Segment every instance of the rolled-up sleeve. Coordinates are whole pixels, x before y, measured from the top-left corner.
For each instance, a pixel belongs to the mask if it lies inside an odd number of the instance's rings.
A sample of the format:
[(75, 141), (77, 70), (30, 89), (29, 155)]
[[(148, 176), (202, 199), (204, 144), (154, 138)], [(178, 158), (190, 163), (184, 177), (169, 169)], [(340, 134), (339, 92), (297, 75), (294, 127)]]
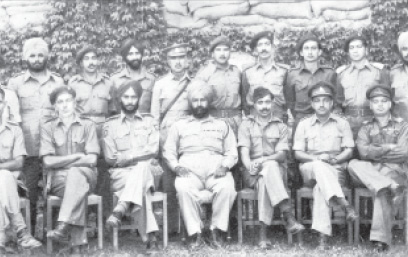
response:
[(24, 137), (22, 131), (20, 127), (16, 127), (16, 128), (14, 132), (14, 139), (13, 152), (12, 157), (13, 159), (20, 156), (26, 156), (27, 154), (25, 147), (24, 141)]
[(347, 121), (345, 121), (342, 127), (343, 136), (341, 146), (343, 148), (354, 148), (355, 146), (354, 140), (353, 138), (353, 134), (349, 124)]
[(251, 146), (250, 134), (250, 130), (249, 123), (248, 121), (243, 121), (239, 127), (238, 134), (238, 147), (247, 147), (249, 150)]

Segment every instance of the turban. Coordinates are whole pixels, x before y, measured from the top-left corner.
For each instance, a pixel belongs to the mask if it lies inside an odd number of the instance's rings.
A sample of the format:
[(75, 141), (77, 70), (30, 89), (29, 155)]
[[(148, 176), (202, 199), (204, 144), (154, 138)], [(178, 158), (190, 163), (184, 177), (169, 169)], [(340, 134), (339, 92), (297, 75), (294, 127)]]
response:
[(141, 55), (143, 56), (145, 47), (140, 43), (137, 42), (133, 39), (127, 39), (122, 42), (120, 50), (120, 54), (124, 60), (128, 54), (131, 48), (134, 47), (138, 50)]
[(212, 102), (213, 94), (214, 93), (211, 87), (208, 85), (202, 82), (195, 81), (189, 85), (187, 89), (188, 89), (187, 94), (188, 92), (188, 100), (191, 101), (192, 97), (198, 93), (202, 93), (204, 96), (208, 101), (210, 103)]
[(408, 32), (403, 32), (399, 35), (398, 42), (398, 48), (400, 52), (401, 50), (401, 48), (404, 42), (408, 42)]
[(47, 57), (49, 53), (48, 44), (41, 38), (31, 38), (27, 40), (26, 40), (23, 47), (23, 60), (27, 60), (30, 55), (34, 52), (38, 52), (42, 53)]
[(130, 88), (132, 88), (140, 100), (143, 90), (142, 87), (139, 81), (131, 80), (122, 84), (121, 84), (117, 90), (117, 98), (119, 103), (120, 101), (120, 99), (125, 92)]

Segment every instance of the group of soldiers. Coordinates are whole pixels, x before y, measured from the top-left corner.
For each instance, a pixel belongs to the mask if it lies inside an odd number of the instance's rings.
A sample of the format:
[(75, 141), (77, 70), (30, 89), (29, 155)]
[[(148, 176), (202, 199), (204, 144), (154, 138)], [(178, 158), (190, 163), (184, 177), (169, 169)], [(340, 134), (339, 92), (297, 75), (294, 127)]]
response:
[[(47, 174), (45, 191), (62, 198), (57, 227), (46, 234), (49, 239), (61, 242), (70, 242), (74, 253), (82, 252), (87, 243), (86, 229), (86, 196), (101, 187), (108, 173), (110, 188), (117, 202), (106, 222), (107, 227), (119, 227), (124, 216), (129, 212), (135, 214), (140, 234), (148, 249), (158, 249), (156, 234), (158, 228), (151, 200), (155, 190), (167, 192), (170, 207), (178, 205), (191, 242), (188, 247), (194, 252), (206, 244), (202, 236), (201, 203), (211, 201), (212, 208), (210, 245), (217, 250), (223, 247), (220, 231), (228, 230), (231, 209), (237, 194), (233, 173), (242, 171), (243, 186), (253, 188), (257, 194), (260, 226), (258, 247), (269, 250), (273, 244), (267, 238), (267, 228), (272, 222), (275, 207), (279, 207), (289, 233), (300, 233), (305, 227), (294, 218), (288, 186), (288, 152), (293, 151), (304, 185), (313, 188), (313, 229), (320, 233), (319, 247), (327, 249), (327, 237), (332, 234), (330, 207), (341, 206), (345, 211), (347, 221), (353, 221), (359, 217), (343, 193), (343, 187), (365, 186), (375, 195), (374, 210), (370, 239), (378, 251), (386, 251), (391, 244), (392, 208), (401, 202), (407, 183), (405, 162), (408, 156), (408, 111), (408, 32), (402, 32), (397, 42), (402, 62), (389, 71), (381, 64), (368, 61), (368, 41), (360, 35), (353, 35), (343, 44), (351, 62), (335, 70), (319, 63), (323, 50), (320, 40), (311, 33), (299, 40), (296, 50), (301, 60), (300, 65), (294, 68), (275, 62), (277, 48), (273, 33), (266, 31), (254, 35), (250, 46), (257, 58), (257, 63), (241, 71), (230, 63), (231, 43), (225, 35), (215, 38), (210, 45), (211, 60), (192, 78), (188, 72), (189, 59), (188, 44), (175, 44), (165, 49), (170, 72), (156, 81), (155, 76), (148, 72), (142, 62), (146, 48), (136, 40), (130, 39), (123, 42), (120, 53), (126, 64), (125, 68), (109, 77), (98, 70), (98, 49), (88, 45), (77, 52), (76, 61), (82, 71), (70, 79), (67, 86), (59, 75), (47, 69), (48, 44), (42, 38), (31, 38), (24, 43), (22, 56), (29, 69), (9, 79), (8, 86), (0, 88), (0, 251), (6, 251), (6, 230), (14, 228), (19, 246), (30, 249), (42, 246), (28, 231), (19, 207), (19, 193), (26, 190), (31, 204), (33, 226), (35, 223), (41, 173)], [(287, 125), (288, 115), (294, 118), (293, 137)], [(176, 219), (178, 208), (170, 208), (170, 219)]]

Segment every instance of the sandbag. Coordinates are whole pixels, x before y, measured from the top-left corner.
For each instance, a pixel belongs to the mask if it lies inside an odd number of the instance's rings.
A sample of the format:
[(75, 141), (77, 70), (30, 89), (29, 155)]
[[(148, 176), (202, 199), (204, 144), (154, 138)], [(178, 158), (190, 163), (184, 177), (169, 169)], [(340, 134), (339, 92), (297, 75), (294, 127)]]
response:
[(335, 1), (321, 0), (310, 0), (311, 4), (312, 10), (316, 17), (320, 16), (323, 11), (326, 10), (331, 9), (329, 10), (347, 11), (358, 10), (367, 7), (369, 7), (370, 3), (370, 0), (339, 0)]
[(194, 19), (198, 20), (203, 19), (213, 20), (217, 20), (223, 17), (227, 16), (231, 16), (247, 14), (249, 10), (249, 6), (248, 2), (243, 2), (245, 3), (237, 4), (227, 4), (218, 6), (201, 8), (196, 10), (193, 14)]
[(23, 13), (38, 12), (49, 12), (53, 10), (53, 7), (50, 5), (46, 4), (44, 5), (25, 6), (15, 6), (6, 8), (7, 13), (11, 16), (12, 15)]
[(0, 1), (0, 7), (4, 7), (21, 6), (31, 6), (49, 4), (50, 2), (51, 1), (43, 0), (28, 0), (22, 1), (18, 0), (14, 1), (10, 0), (6, 0), (4, 1)]
[(203, 19), (199, 20), (195, 20), (189, 16), (184, 16), (182, 15), (165, 12), (164, 13), (164, 17), (167, 23), (168, 28), (169, 27), (178, 28), (201, 28), (207, 25), (208, 21)]
[(182, 2), (178, 1), (170, 0), (163, 0), (163, 4), (165, 9), (165, 11), (172, 13), (180, 14), (183, 15), (187, 15), (188, 13), (188, 9), (186, 5), (182, 5)]
[(371, 24), (371, 19), (367, 19), (363, 20), (346, 20), (330, 22), (323, 23), (322, 25), (317, 28), (320, 30), (334, 30), (337, 28), (346, 28), (352, 30), (356, 30), (367, 27), (368, 26)]
[(354, 11), (347, 11), (327, 10), (323, 11), (322, 15), (326, 21), (331, 21), (352, 20), (360, 20), (367, 19), (370, 17), (371, 11), (369, 7), (363, 9)]
[(316, 18), (312, 19), (279, 19), (279, 22), (288, 24), (288, 25), (296, 27), (310, 27), (317, 26), (325, 22), (323, 18)]
[(277, 20), (268, 18), (258, 15), (238, 15), (236, 16), (231, 16), (223, 17), (218, 20), (218, 24), (222, 25), (241, 26), (246, 26), (264, 24), (269, 24), (273, 25), (276, 21)]
[(312, 14), (309, 2), (307, 0), (302, 2), (290, 3), (265, 3), (259, 4), (251, 8), (249, 14), (258, 14), (266, 17), (273, 18), (289, 18), (308, 19), (312, 18)]
[(252, 36), (260, 32), (265, 31), (274, 31), (276, 27), (276, 25), (260, 24), (262, 25), (258, 25), (246, 26), (242, 27), (242, 31), (243, 30), (245, 34)]
[(248, 0), (250, 5), (250, 6), (254, 6), (262, 3), (280, 3), (285, 2), (283, 3), (299, 2), (304, 1), (302, 0), (282, 0), (284, 1), (280, 0)]
[(36, 12), (32, 12), (30, 13), (23, 13), (10, 16), (10, 26), (15, 30), (19, 30), (28, 26), (28, 24), (37, 25), (39, 25), (45, 22), (46, 18), (45, 17), (46, 13), (40, 12), (34, 13)]
[(209, 7), (224, 6), (227, 4), (237, 4), (246, 3), (249, 1), (245, 0), (191, 0), (188, 2), (188, 6), (190, 13), (194, 12), (198, 9), (205, 7)]

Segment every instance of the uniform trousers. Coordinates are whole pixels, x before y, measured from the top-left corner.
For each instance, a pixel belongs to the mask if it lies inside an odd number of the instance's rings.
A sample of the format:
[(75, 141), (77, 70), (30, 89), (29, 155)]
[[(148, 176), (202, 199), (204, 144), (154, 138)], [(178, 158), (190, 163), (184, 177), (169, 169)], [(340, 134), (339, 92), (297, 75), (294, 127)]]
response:
[(331, 236), (332, 234), (331, 217), (331, 213), (330, 209), (333, 197), (341, 198), (345, 198), (339, 179), (341, 180), (342, 174), (344, 172), (338, 165), (334, 166), (320, 161), (312, 161), (300, 165), (300, 170), (305, 186), (313, 188), (313, 214), (312, 229), (324, 234)]
[(58, 221), (67, 223), (71, 225), (71, 245), (80, 245), (87, 244), (86, 223), (87, 215), (87, 197), (93, 190), (95, 186), (97, 177), (97, 170), (95, 169), (84, 167), (71, 167), (73, 168), (55, 171), (50, 171), (51, 177), (50, 193), (59, 197), (62, 198), (62, 201), (59, 213)]
[(159, 230), (153, 211), (152, 202), (151, 203), (152, 191), (155, 188), (154, 183), (155, 178), (152, 173), (152, 166), (150, 165), (150, 161), (143, 161), (136, 165), (124, 168), (114, 168), (110, 170), (111, 178), (111, 188), (119, 202), (127, 202), (132, 206), (131, 211), (137, 215), (137, 219), (138, 229), (143, 241), (147, 241), (147, 234)]
[(368, 188), (375, 196), (374, 201), (373, 216), (370, 236), (370, 240), (383, 242), (390, 245), (392, 241), (392, 228), (393, 214), (392, 197), (388, 190), (383, 190), (391, 187), (391, 185), (401, 183), (406, 183), (406, 174), (401, 170), (391, 168), (394, 164), (389, 165), (378, 163), (374, 163), (366, 161), (352, 160), (349, 164), (348, 170), (352, 179), (355, 184), (359, 184)]
[[(26, 185), (28, 190), (28, 197), (30, 201), (31, 221), (32, 227), (35, 228), (37, 210), (36, 206), (40, 190), (39, 189), (38, 184), (40, 180), (42, 172), (41, 171), (41, 160), (37, 157), (27, 157), (24, 162), (23, 171), (25, 178)], [(35, 231), (35, 229), (32, 230)]]

